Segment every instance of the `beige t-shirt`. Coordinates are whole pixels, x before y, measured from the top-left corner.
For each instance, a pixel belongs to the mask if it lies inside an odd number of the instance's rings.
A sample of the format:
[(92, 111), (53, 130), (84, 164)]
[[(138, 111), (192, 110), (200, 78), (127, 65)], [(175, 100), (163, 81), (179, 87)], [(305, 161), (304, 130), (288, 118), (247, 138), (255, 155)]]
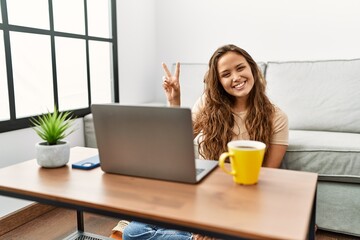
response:
[[(270, 144), (288, 145), (288, 119), (286, 114), (279, 108), (275, 105), (275, 113), (273, 123), (274, 135), (271, 137)], [(234, 113), (235, 124), (233, 130), (234, 134), (233, 140), (250, 140), (248, 132), (245, 126), (246, 111), (242, 112)], [(192, 109), (192, 119), (194, 120), (202, 107), (204, 106), (204, 100), (203, 102), (204, 97), (202, 97), (197, 100)], [(202, 132), (194, 139), (194, 143), (197, 144), (202, 140)]]

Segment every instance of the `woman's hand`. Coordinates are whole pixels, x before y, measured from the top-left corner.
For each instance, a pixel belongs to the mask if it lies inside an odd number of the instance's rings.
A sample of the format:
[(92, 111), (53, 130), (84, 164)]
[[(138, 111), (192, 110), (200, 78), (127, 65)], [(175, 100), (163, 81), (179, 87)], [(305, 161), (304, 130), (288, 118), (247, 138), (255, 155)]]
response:
[(179, 81), (180, 67), (180, 63), (176, 63), (176, 66), (174, 75), (171, 74), (165, 63), (161, 63), (166, 75), (163, 78), (163, 88), (164, 88), (168, 103), (171, 106), (180, 106), (180, 85)]

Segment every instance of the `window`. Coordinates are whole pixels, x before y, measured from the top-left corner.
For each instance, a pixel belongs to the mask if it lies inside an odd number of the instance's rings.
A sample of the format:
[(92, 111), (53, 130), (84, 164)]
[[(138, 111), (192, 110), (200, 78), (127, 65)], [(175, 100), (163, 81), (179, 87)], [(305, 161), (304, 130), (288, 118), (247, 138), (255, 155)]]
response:
[(30, 127), (29, 118), (53, 110), (55, 104), (61, 111), (72, 110), (79, 118), (90, 112), (91, 103), (106, 103), (119, 102), (117, 55), (116, 18), (116, 0), (0, 0), (0, 132)]
[(88, 107), (87, 96), (87, 91), (88, 87), (87, 82), (86, 50), (86, 42), (82, 39), (77, 39), (62, 37), (55, 37), (56, 53), (58, 90), (59, 100), (59, 110), (69, 109), (84, 108)]
[(45, 109), (52, 109), (53, 101), (53, 91), (47, 91), (47, 89), (53, 89), (52, 75), (50, 37), (45, 35), (28, 33), (15, 32), (11, 32), (10, 35), (13, 77), (14, 92), (16, 107), (16, 115), (18, 118), (40, 114), (47, 111)]
[(2, 18), (1, 7), (1, 3), (0, 5), (0, 23), (2, 23)]
[[(52, 0), (53, 2), (54, 23), (54, 27), (55, 31), (72, 33), (79, 34), (85, 34), (84, 7), (84, 0)], [(102, 0), (98, 0), (99, 3)]]
[(90, 64), (91, 86), (92, 86), (91, 93), (93, 103), (110, 102), (114, 96), (107, 94), (113, 87), (111, 83), (112, 76), (110, 67), (111, 65), (111, 58), (109, 49), (112, 49), (112, 43), (93, 41), (89, 41), (89, 50)]
[(8, 90), (7, 92), (8, 87), (7, 84), (5, 56), (4, 44), (3, 37), (3, 32), (4, 31), (0, 30), (0, 110), (1, 108), (0, 115), (0, 121), (7, 120), (11, 119), (10, 118), (9, 109)]
[(29, 1), (19, 0), (6, 0), (7, 8), (8, 23), (12, 25), (23, 26), (50, 30), (49, 17), (49, 11), (48, 0), (33, 0)]

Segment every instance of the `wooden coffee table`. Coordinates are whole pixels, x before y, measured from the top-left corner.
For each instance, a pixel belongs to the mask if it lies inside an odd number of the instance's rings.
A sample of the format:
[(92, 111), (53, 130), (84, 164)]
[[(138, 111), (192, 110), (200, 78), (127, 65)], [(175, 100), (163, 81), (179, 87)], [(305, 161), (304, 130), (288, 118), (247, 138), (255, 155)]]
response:
[(230, 176), (223, 172), (218, 168), (207, 177), (199, 184), (186, 184), (104, 173), (100, 168), (87, 171), (70, 168), (72, 163), (97, 154), (97, 149), (76, 147), (71, 150), (70, 163), (65, 167), (54, 169), (46, 169), (38, 166), (35, 159), (0, 169), (0, 194), (78, 210), (78, 226), (79, 232), (84, 231), (84, 223), (82, 219), (82, 211), (90, 212), (124, 219), (141, 221), (192, 232), (204, 234), (225, 239), (258, 238), (267, 239), (303, 239), (307, 238), (314, 239), (315, 210), (317, 174), (313, 173), (265, 168), (261, 169), (258, 185), (246, 186), (234, 184)]

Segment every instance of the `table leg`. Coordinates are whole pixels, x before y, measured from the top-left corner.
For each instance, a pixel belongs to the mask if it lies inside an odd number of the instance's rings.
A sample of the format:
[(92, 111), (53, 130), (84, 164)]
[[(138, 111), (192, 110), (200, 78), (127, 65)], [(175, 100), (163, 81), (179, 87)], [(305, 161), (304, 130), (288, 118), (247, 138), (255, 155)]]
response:
[(77, 223), (78, 231), (80, 231), (84, 232), (84, 225), (83, 212), (79, 210), (77, 210)]
[(316, 188), (315, 193), (313, 204), (311, 215), (310, 223), (309, 228), (309, 232), (308, 236), (309, 240), (314, 240), (315, 238), (315, 232), (316, 216), (316, 206), (317, 194), (317, 190)]

